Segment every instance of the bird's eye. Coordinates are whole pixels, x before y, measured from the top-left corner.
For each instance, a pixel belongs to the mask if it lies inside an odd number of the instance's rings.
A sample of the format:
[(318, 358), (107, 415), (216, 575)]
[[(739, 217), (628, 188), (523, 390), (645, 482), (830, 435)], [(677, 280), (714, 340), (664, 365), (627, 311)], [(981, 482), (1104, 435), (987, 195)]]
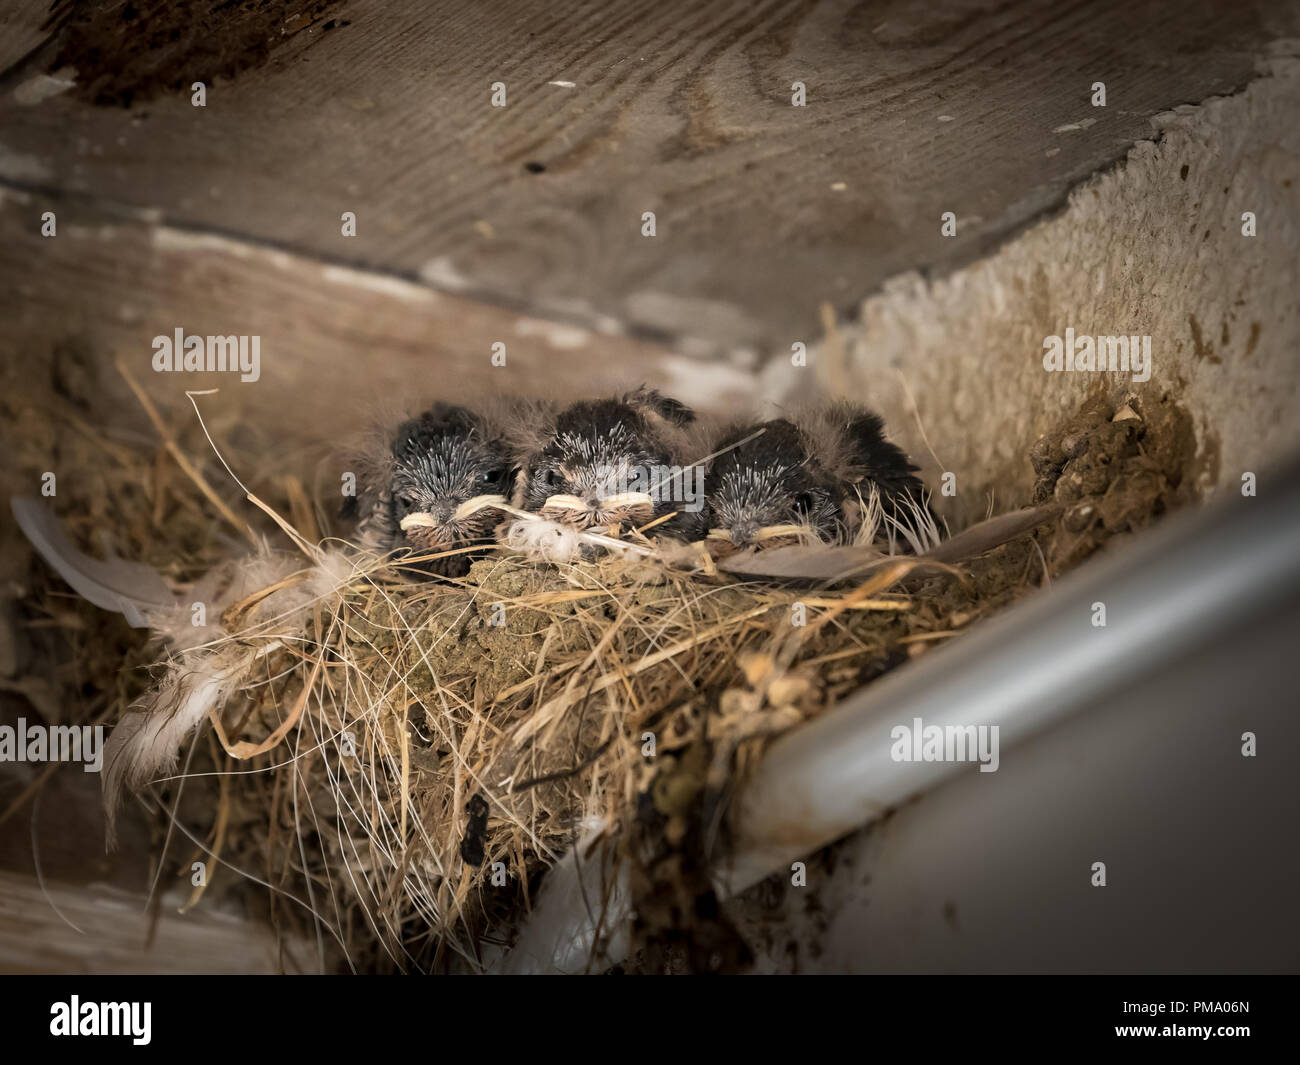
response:
[(495, 485), (501, 482), (504, 470), (499, 469), (495, 469), (483, 473), (480, 478), (480, 482), (485, 485)]
[(796, 514), (803, 518), (809, 517), (814, 507), (814, 501), (811, 495), (805, 492), (797, 495), (794, 500), (793, 507)]
[(402, 494), (397, 497), (397, 502), (400, 507), (406, 510), (412, 510), (416, 505), (416, 501), (413, 496), (406, 494)]
[(543, 471), (541, 475), (541, 479), (544, 486), (551, 488), (555, 487), (558, 479), (554, 470), (548, 468)]

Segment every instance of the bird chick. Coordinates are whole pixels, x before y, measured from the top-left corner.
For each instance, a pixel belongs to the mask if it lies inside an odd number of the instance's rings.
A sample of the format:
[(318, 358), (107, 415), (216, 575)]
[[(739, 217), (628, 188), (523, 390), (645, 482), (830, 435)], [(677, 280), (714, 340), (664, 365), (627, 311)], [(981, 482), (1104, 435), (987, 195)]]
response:
[(690, 539), (702, 507), (700, 470), (680, 466), (687, 447), (687, 428), (695, 420), (694, 412), (679, 402), (644, 387), (620, 397), (576, 402), (562, 411), (545, 411), (533, 429), (531, 441), (524, 446), (515, 498), (518, 505), (551, 520), (580, 528), (609, 527), (625, 530), (641, 527), (665, 515), (677, 514), (656, 529)]
[[(491, 504), (506, 503), (513, 472), (511, 454), (498, 419), (483, 416), (464, 407), (440, 402), (416, 417), (403, 422), (363, 467), (353, 509), (359, 518), (357, 533), (362, 544), (373, 551), (394, 551), (405, 557), (433, 554), (489, 542), (504, 514)], [(417, 563), (428, 574), (459, 577), (469, 569), (474, 553), (465, 553)]]
[(706, 473), (708, 541), (719, 554), (742, 548), (782, 546), (811, 539), (827, 543), (852, 541), (867, 518), (863, 505), (875, 494), (885, 517), (910, 527), (926, 509), (924, 487), (904, 452), (884, 437), (882, 418), (865, 408), (840, 401), (798, 416), (733, 427), (715, 445), (716, 456)]

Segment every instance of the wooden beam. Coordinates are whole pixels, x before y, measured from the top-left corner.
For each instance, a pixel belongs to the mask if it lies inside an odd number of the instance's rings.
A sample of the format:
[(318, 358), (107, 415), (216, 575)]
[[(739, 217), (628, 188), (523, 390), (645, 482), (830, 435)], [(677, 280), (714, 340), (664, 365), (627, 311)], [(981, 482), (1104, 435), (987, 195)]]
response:
[(282, 954), (273, 931), (264, 925), (221, 914), (191, 913), (183, 916), (164, 908), (150, 941), (149, 915), (143, 911), (143, 897), (101, 885), (46, 883), (44, 888), (34, 879), (0, 870), (0, 972), (30, 974), (268, 974), (295, 970), (312, 959), (312, 948), (296, 941), (288, 954)]
[[(1268, 39), (1297, 33), (1297, 5), (1258, 0), (1229, 5), (1207, 0), (1128, 0), (859, 4), (844, 0), (776, 0), (700, 5), (691, 0), (482, 4), (417, 0), (347, 0), (331, 30), (313, 23), (258, 66), (208, 86), (206, 108), (174, 90), (126, 108), (95, 106), (72, 91), (25, 106), (7, 92), (0, 101), (0, 182), (56, 196), (69, 223), (103, 203), (152, 209), (169, 225), (228, 235), (469, 295), (530, 314), (567, 315), (659, 339), (687, 337), (715, 347), (788, 348), (814, 337), (823, 300), (845, 311), (901, 269), (947, 270), (974, 257), (1062, 199), (1068, 188), (1149, 134), (1148, 118), (1172, 105), (1232, 91), (1249, 79)], [(941, 235), (941, 214), (957, 215), (956, 236)], [(791, 106), (794, 82), (806, 85), (807, 107)], [(1094, 82), (1106, 84), (1106, 107), (1089, 102)], [(357, 214), (356, 236), (343, 236), (341, 215)], [(656, 236), (642, 236), (642, 215), (656, 214)], [(492, 85), (505, 85), (506, 107), (492, 107)]]
[[(317, 455), (377, 417), (437, 399), (462, 400), (503, 393), (575, 398), (649, 383), (705, 408), (726, 409), (748, 404), (757, 385), (742, 368), (705, 364), (654, 344), (507, 310), (383, 275), (369, 274), (299, 256), (130, 218), (67, 214), (51, 199), (11, 192), (0, 200), (0, 291), (10, 296), (0, 348), (0, 386), (31, 398), (51, 375), (56, 346), (69, 340), (86, 353), (87, 371), (93, 374), (96, 406), (113, 425), (143, 427), (138, 404), (112, 366), (117, 357), (163, 408), (193, 419), (184, 391), (218, 387), (221, 393), (202, 400), (208, 410), (260, 426), (260, 438), (282, 441), (287, 454), (313, 448)], [(260, 372), (257, 381), (244, 382), (234, 373), (155, 373), (153, 337), (172, 336), (177, 328), (194, 335), (260, 336)], [(49, 209), (57, 212), (57, 236), (41, 237), (41, 215)], [(505, 366), (493, 365), (495, 344), (504, 344)]]

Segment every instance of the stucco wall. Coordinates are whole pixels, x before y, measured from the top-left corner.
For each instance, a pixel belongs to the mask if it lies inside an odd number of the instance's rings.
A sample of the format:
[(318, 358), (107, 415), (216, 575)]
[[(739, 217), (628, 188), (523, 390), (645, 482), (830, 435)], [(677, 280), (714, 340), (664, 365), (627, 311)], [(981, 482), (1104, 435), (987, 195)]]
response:
[[(1262, 76), (1241, 93), (1161, 115), (1154, 138), (1134, 146), (1124, 163), (1074, 190), (1065, 209), (1022, 233), (994, 254), (942, 279), (929, 281), (913, 273), (896, 278), (862, 304), (859, 317), (814, 351), (808, 372), (783, 368), (768, 380), (768, 395), (781, 398), (809, 390), (809, 373), (821, 389), (854, 395), (881, 408), (895, 434), (934, 480), (941, 469), (956, 473), (958, 513), (982, 514), (990, 488), (996, 488), (999, 506), (1027, 499), (1034, 478), (1025, 453), (1036, 438), (1098, 384), (1143, 395), (1171, 393), (1195, 416), (1207, 487), (1239, 483), (1241, 471), (1266, 469), (1270, 458), (1300, 445), (1297, 386), (1300, 381), (1300, 266), (1300, 60), (1276, 55)], [(1150, 335), (1153, 369), (1148, 382), (1133, 385), (1128, 375), (1043, 370), (1044, 339), (1070, 328), (1078, 335)], [(1243, 212), (1255, 213), (1256, 236), (1243, 236)], [(922, 437), (907, 389), (914, 396), (935, 460)], [(1111, 106), (1124, 106), (1113, 91)]]

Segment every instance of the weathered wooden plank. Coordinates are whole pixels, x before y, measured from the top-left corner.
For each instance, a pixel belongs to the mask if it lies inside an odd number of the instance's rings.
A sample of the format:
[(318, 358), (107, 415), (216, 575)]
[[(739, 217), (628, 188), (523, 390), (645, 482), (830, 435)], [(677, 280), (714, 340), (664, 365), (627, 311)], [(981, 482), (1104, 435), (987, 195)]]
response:
[[(211, 85), (205, 109), (174, 93), (124, 109), (96, 107), (70, 92), (28, 107), (0, 100), (0, 180), (59, 193), (74, 218), (86, 199), (157, 208), (169, 223), (234, 234), (526, 309), (609, 319), (648, 334), (703, 338), (708, 344), (785, 347), (814, 333), (822, 300), (847, 309), (900, 269), (947, 267), (965, 261), (1062, 198), (1067, 188), (1148, 133), (1148, 117), (1174, 104), (1230, 91), (1248, 79), (1265, 40), (1297, 31), (1296, 3), (988, 1), (945, 4), (794, 0), (697, 5), (692, 0), (428, 5), (421, 0), (349, 0), (339, 10), (351, 24), (300, 32), (264, 65)], [(1091, 85), (1106, 82), (1107, 107), (1090, 106)], [(806, 83), (808, 107), (791, 106), (793, 82)], [(357, 212), (357, 235), (342, 236), (340, 215)], [(656, 237), (640, 235), (645, 210), (657, 213)], [(492, 83), (505, 83), (507, 107), (491, 107)], [(945, 210), (957, 214), (957, 236), (939, 232)]]
[[(0, 203), (0, 302), (6, 327), (0, 333), (0, 384), (12, 397), (37, 395), (36, 379), (51, 377), (55, 345), (71, 340), (87, 353), (90, 370), (99, 374), (93, 393), (118, 427), (139, 424), (140, 407), (111, 365), (117, 357), (162, 406), (190, 419), (186, 389), (221, 388), (203, 403), (260, 427), (262, 439), (283, 440), (285, 449), (320, 449), (365, 426), (377, 413), (438, 398), (456, 400), (496, 393), (535, 394), (574, 398), (648, 383), (705, 407), (723, 409), (748, 403), (756, 386), (750, 374), (727, 364), (705, 364), (653, 344), (520, 314), (419, 285), (139, 220), (87, 218), (40, 197), (10, 192)], [(153, 337), (172, 336), (177, 327), (192, 335), (259, 336), (258, 380), (243, 382), (233, 373), (158, 373), (153, 368)], [(41, 237), (41, 216), (55, 210), (57, 236)], [(492, 364), (495, 344), (504, 344), (505, 366)]]
[(143, 898), (101, 885), (40, 884), (36, 879), (0, 870), (0, 972), (30, 974), (269, 974), (315, 967), (311, 946), (295, 940), (282, 953), (274, 932), (265, 925), (217, 914), (193, 913), (182, 916), (164, 909), (152, 931)]
[(48, 36), (42, 27), (49, 7), (47, 0), (7, 0), (6, 4), (0, 7), (0, 75), (34, 50)]

